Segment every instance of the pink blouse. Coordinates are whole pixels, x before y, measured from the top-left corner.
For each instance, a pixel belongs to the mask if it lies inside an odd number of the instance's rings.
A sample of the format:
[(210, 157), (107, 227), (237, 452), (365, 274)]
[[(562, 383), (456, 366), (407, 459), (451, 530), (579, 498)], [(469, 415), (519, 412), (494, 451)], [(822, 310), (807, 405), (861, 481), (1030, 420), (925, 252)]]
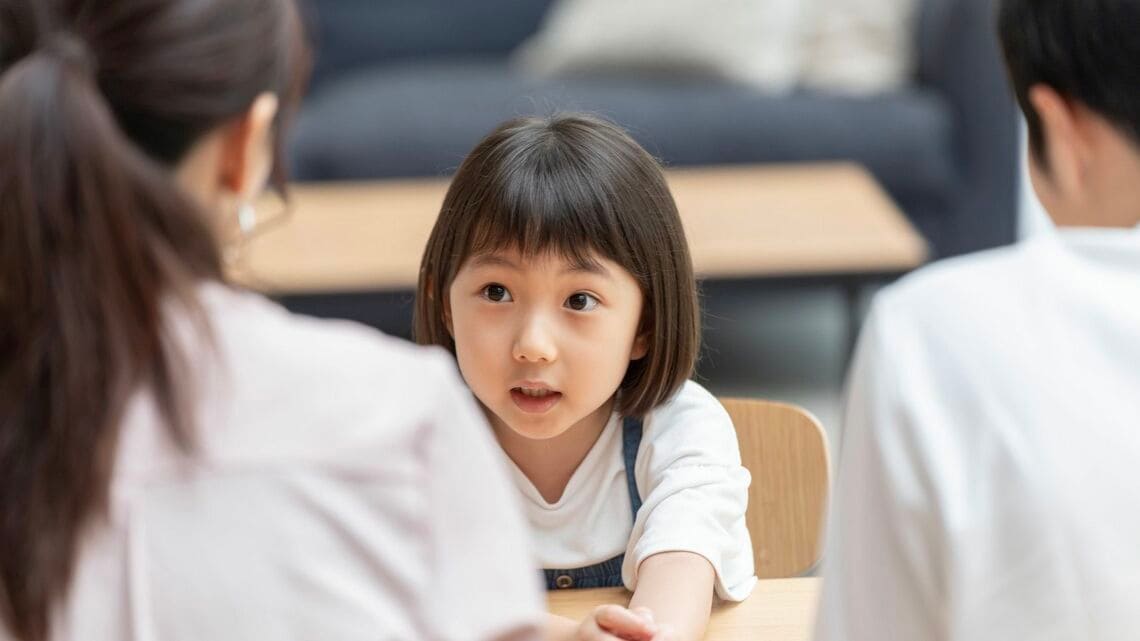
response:
[(293, 315), (261, 297), (207, 284), (201, 291), (213, 338), (204, 340), (184, 316), (175, 315), (178, 336), (189, 359), (187, 395), (194, 401), (198, 448), (188, 459), (171, 446), (146, 392), (134, 398), (125, 417), (113, 485), (109, 518), (92, 526), (84, 538), (70, 594), (55, 616), (53, 639), (138, 641), (292, 639), (482, 639), (538, 628), (543, 613), (538, 578), (514, 492), (488, 430), (447, 354), (406, 344), (351, 323), (309, 319)]

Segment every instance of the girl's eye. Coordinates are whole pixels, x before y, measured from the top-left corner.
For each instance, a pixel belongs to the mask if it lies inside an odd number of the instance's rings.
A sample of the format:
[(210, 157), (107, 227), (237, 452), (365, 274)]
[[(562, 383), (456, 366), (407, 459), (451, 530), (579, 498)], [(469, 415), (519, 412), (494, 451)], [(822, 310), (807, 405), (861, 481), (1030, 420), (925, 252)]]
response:
[(510, 293), (504, 286), (497, 284), (490, 284), (483, 288), (482, 295), (485, 298), (493, 302), (511, 302), (512, 300)]
[(577, 311), (592, 311), (599, 305), (599, 301), (592, 295), (585, 293), (575, 293), (568, 298), (566, 302), (566, 306), (571, 309)]

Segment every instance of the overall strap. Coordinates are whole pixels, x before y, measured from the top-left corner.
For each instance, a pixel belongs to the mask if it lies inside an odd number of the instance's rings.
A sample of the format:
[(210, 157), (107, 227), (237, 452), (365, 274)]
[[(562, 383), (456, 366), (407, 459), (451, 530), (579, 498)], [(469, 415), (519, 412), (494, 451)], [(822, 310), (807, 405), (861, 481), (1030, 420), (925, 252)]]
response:
[[(548, 590), (581, 588), (619, 587), (623, 585), (622, 578), (622, 569), (625, 555), (623, 553), (605, 561), (589, 566), (571, 569), (557, 569), (543, 568), (543, 574)], [(622, 455), (632, 511), (632, 519), (636, 520), (637, 513), (643, 503), (638, 489), (634, 471), (636, 459), (642, 437), (643, 427), (641, 419), (625, 418), (622, 424)]]
[(622, 452), (625, 471), (633, 518), (634, 520), (642, 504), (642, 500), (637, 485), (634, 468), (637, 455), (641, 442), (643, 429), (642, 420), (638, 418), (626, 417), (623, 421), (623, 441)]

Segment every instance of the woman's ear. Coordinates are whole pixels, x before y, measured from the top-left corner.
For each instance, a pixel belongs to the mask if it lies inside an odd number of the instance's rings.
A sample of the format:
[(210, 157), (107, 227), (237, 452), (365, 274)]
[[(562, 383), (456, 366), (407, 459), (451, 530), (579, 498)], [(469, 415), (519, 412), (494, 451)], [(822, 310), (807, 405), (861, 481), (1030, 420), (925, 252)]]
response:
[(257, 196), (263, 189), (273, 163), (272, 131), (278, 108), (278, 99), (274, 94), (266, 92), (259, 95), (245, 112), (227, 126), (222, 135), (219, 181), (222, 187), (242, 202), (248, 202)]

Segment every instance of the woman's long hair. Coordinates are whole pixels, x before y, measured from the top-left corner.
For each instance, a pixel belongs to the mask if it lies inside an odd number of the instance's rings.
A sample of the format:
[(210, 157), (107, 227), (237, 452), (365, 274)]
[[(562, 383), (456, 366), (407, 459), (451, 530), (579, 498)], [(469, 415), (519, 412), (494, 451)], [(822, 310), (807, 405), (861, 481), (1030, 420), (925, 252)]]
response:
[(261, 92), (275, 92), (290, 106), (303, 73), (304, 48), (300, 25), (290, 0), (0, 0), (0, 619), (20, 640), (39, 641), (48, 637), (52, 609), (66, 596), (83, 528), (106, 512), (119, 428), (127, 400), (140, 388), (152, 391), (174, 442), (187, 449), (192, 443), (190, 415), (179, 386), (179, 356), (167, 337), (162, 312), (170, 300), (195, 311), (194, 284), (222, 277), (221, 260), (208, 215), (176, 186), (172, 170), (203, 135), (242, 115)]

